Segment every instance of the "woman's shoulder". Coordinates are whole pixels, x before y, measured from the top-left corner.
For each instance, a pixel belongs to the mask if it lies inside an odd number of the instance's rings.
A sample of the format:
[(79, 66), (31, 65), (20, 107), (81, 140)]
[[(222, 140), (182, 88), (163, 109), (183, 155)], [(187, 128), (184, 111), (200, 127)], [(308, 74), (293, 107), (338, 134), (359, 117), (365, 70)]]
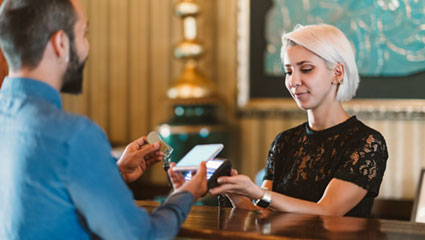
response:
[(357, 119), (356, 120), (353, 125), (352, 128), (356, 134), (356, 135), (364, 137), (369, 137), (371, 136), (377, 139), (385, 142), (385, 140), (383, 136), (379, 131), (375, 129), (370, 127), (361, 121)]
[(275, 137), (275, 141), (281, 141), (285, 139), (291, 139), (296, 137), (298, 138), (305, 135), (306, 127), (307, 122), (305, 122), (299, 125), (283, 131), (276, 135), (278, 136)]
[(385, 139), (383, 135), (379, 131), (368, 126), (361, 121), (357, 119), (356, 123), (353, 124), (347, 137), (352, 140), (348, 140), (347, 144), (353, 148), (364, 149), (369, 149), (366, 151), (371, 152), (380, 151), (387, 154), (387, 147)]

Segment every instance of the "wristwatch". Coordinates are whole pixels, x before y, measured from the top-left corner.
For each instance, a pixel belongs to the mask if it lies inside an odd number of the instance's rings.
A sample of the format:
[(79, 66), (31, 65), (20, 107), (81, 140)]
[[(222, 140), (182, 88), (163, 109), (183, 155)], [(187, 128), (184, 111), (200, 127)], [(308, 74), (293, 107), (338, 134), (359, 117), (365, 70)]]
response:
[(271, 191), (265, 188), (263, 188), (265, 192), (262, 198), (255, 201), (255, 205), (262, 208), (266, 208), (270, 205), (271, 201)]

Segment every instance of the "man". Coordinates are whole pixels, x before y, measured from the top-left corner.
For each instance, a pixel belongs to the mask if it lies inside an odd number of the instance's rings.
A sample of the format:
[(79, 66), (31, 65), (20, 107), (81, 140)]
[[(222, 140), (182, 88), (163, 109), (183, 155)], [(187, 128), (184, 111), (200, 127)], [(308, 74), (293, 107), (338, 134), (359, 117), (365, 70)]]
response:
[(81, 91), (84, 64), (88, 54), (89, 46), (86, 36), (87, 28), (87, 21), (80, 4), (75, 0), (6, 0), (0, 10), (0, 44), (9, 65), (9, 76), (5, 79), (0, 95), (0, 239), (86, 239), (97, 237), (104, 239), (166, 239), (174, 237), (189, 211), (193, 201), (206, 192), (206, 174), (205, 163), (201, 164), (194, 178), (178, 188), (165, 204), (157, 209), (150, 215), (143, 209), (137, 207), (128, 188), (122, 178), (128, 182), (137, 179), (149, 165), (161, 160), (163, 155), (158, 152), (159, 144), (147, 144), (145, 136), (129, 144), (117, 165), (110, 154), (111, 148), (103, 131), (89, 119), (63, 111), (59, 91), (77, 93)]

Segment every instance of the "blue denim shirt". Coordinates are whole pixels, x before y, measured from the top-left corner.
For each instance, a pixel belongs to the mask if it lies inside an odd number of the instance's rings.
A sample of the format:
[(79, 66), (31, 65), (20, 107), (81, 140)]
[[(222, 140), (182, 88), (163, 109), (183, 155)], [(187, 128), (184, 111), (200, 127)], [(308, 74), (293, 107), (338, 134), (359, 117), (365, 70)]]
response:
[(0, 239), (89, 239), (92, 232), (104, 239), (168, 239), (174, 237), (188, 213), (193, 202), (193, 197), (188, 191), (171, 196), (165, 204), (149, 214), (143, 209), (136, 206), (131, 193), (122, 179), (115, 161), (111, 156), (111, 147), (103, 131), (88, 118), (63, 111), (59, 92), (45, 83), (31, 79), (19, 78), (5, 78), (0, 94)]

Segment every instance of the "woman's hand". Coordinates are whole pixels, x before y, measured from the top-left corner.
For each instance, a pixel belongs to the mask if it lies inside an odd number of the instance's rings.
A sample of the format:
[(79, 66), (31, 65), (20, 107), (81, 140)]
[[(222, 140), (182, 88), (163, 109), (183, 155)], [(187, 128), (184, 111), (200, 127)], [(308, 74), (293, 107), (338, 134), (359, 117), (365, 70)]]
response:
[(232, 169), (231, 176), (225, 176), (218, 178), (217, 182), (220, 184), (218, 187), (214, 188), (209, 191), (213, 195), (222, 193), (227, 194), (229, 198), (235, 205), (239, 205), (242, 197), (246, 197), (252, 199), (257, 199), (261, 198), (264, 194), (264, 190), (259, 187), (254, 183), (252, 182), (250, 178), (244, 175), (239, 175), (235, 169)]

